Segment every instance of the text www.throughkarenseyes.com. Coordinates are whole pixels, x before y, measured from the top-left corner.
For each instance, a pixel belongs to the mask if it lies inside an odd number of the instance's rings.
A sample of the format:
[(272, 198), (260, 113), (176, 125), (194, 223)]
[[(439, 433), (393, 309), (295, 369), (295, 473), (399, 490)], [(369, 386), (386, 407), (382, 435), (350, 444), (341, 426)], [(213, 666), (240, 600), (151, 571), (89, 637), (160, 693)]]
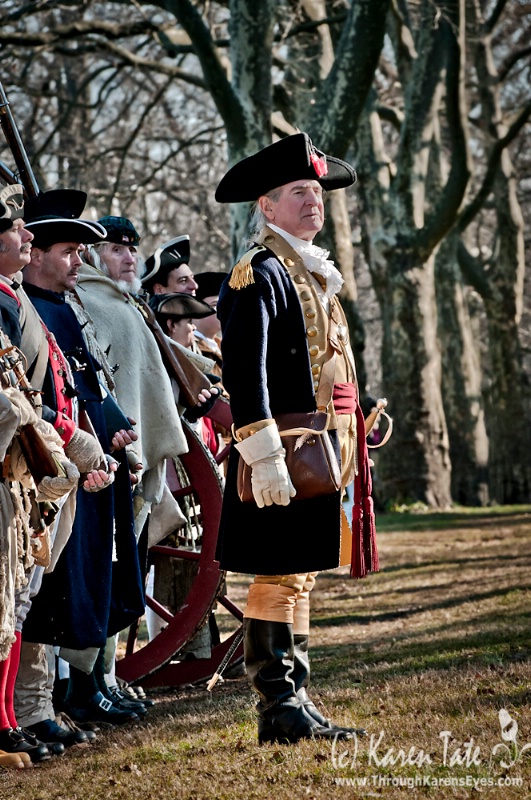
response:
[(522, 787), (524, 778), (518, 776), (486, 777), (476, 777), (471, 775), (461, 776), (446, 776), (442, 777), (425, 775), (405, 776), (393, 776), (377, 774), (368, 776), (336, 777), (334, 781), (337, 786), (344, 786), (360, 788), (393, 787), (413, 788), (418, 787), (466, 787), (476, 789), (492, 787)]

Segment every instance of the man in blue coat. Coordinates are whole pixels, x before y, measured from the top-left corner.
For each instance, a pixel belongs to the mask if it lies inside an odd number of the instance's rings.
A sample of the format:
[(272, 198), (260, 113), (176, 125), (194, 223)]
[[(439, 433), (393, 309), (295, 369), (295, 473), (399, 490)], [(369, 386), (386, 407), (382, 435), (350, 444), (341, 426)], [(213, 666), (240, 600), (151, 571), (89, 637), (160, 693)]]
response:
[[(89, 720), (121, 724), (137, 718), (130, 708), (122, 707), (122, 699), (109, 694), (104, 679), (103, 661), (107, 638), (127, 626), (143, 613), (143, 595), (134, 529), (131, 491), (125, 454), (117, 451), (131, 441), (132, 430), (109, 431), (99, 374), (101, 367), (87, 347), (82, 327), (66, 295), (75, 288), (80, 264), (80, 243), (92, 243), (105, 239), (105, 229), (98, 223), (78, 218), (87, 198), (84, 192), (56, 190), (44, 193), (26, 205), (26, 226), (34, 235), (31, 260), (24, 272), (24, 287), (58, 349), (52, 354), (43, 388), (45, 405), (65, 415), (62, 428), (69, 424), (68, 410), (62, 407), (66, 397), (74, 396), (80, 415), (85, 415), (105, 453), (113, 451), (114, 467), (119, 466), (107, 488), (100, 492), (92, 493), (101, 487), (94, 484), (78, 489), (71, 533), (51, 573), (44, 575), (41, 588), (33, 601), (23, 628), (23, 666), (44, 649), (41, 643), (67, 648), (71, 665), (68, 699), (72, 712), (82, 722)], [(45, 742), (59, 740), (66, 744), (75, 743), (75, 737), (58, 729), (54, 721), (50, 693), (35, 670), (22, 669), (17, 686), (17, 700), (24, 723)], [(57, 369), (71, 376), (64, 395), (53, 390), (53, 372)]]
[[(347, 163), (318, 152), (305, 132), (282, 139), (231, 167), (215, 191), (218, 202), (255, 201), (254, 222), (255, 244), (238, 262), (221, 290), (218, 312), (222, 327), (223, 382), (230, 396), (236, 440), (230, 458), (217, 553), (223, 569), (255, 574), (245, 611), (245, 663), (254, 688), (258, 693), (258, 741), (296, 741), (307, 738), (350, 738), (365, 731), (335, 726), (319, 712), (305, 691), (309, 681), (308, 639), (310, 594), (318, 571), (339, 567), (342, 529), (341, 491), (298, 500), (285, 460), (285, 451), (275, 419), (276, 415), (324, 410), (329, 416), (328, 429), (341, 461), (342, 489), (355, 476), (359, 425), (355, 370), (345, 317), (336, 296), (344, 281), (326, 253), (311, 243), (324, 224), (323, 192), (353, 185), (356, 173)], [(242, 502), (236, 489), (239, 458), (250, 467), (254, 502)], [(375, 568), (374, 541), (365, 535), (359, 544), (366, 560), (360, 574)]]

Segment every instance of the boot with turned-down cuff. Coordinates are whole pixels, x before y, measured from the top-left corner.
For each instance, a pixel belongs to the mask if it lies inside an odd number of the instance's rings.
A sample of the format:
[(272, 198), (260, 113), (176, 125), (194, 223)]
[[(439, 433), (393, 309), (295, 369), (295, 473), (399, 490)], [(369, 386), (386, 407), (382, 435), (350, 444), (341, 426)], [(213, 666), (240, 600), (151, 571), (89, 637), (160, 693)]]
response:
[(352, 739), (354, 734), (341, 729), (333, 729), (323, 726), (307, 713), (296, 693), (292, 676), (293, 672), (294, 643), (291, 623), (276, 622), (247, 618), (244, 622), (245, 633), (244, 642), (246, 668), (254, 689), (258, 692), (261, 701), (257, 704), (258, 718), (258, 743), (295, 743), (302, 739)]

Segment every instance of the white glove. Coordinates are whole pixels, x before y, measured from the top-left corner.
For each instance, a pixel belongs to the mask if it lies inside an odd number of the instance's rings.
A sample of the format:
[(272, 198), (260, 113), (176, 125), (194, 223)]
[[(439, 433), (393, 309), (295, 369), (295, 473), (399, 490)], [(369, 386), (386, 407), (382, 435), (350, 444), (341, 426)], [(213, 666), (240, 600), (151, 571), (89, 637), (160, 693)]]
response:
[(282, 445), (277, 426), (273, 423), (263, 428), (243, 441), (235, 445), (244, 461), (251, 466), (251, 483), (254, 499), (259, 508), (272, 505), (289, 505), (291, 498), (295, 496), (296, 492), (289, 475), (285, 461), (285, 450)]
[(68, 444), (64, 446), (64, 451), (69, 459), (74, 462), (78, 469), (82, 473), (86, 473), (99, 468), (105, 460), (105, 457), (99, 441), (91, 434), (77, 427), (73, 435)]
[(289, 505), (291, 497), (295, 496), (296, 492), (289, 475), (285, 461), (285, 452), (283, 448), (278, 454), (254, 463), (251, 467), (251, 484), (254, 498), (259, 508), (275, 504), (285, 506)]

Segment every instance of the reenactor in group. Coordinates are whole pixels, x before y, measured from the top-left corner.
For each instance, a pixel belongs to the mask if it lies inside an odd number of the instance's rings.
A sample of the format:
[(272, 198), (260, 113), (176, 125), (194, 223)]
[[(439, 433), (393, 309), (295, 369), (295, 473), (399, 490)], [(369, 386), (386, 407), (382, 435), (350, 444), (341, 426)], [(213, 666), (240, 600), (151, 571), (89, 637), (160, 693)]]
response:
[[(51, 688), (54, 676), (52, 645), (61, 648), (60, 655), (70, 664), (68, 688), (65, 699), (70, 716), (78, 723), (97, 722), (120, 724), (138, 719), (136, 712), (145, 713), (145, 706), (124, 705), (122, 698), (111, 693), (105, 683), (103, 665), (107, 638), (133, 622), (143, 611), (143, 596), (134, 528), (128, 467), (122, 448), (137, 436), (132, 430), (114, 431), (107, 417), (99, 374), (101, 369), (88, 350), (81, 325), (72, 307), (80, 260), (80, 246), (105, 239), (105, 229), (98, 223), (79, 218), (87, 199), (84, 192), (55, 190), (41, 194), (36, 200), (26, 202), (26, 228), (33, 233), (31, 259), (24, 271), (24, 288), (57, 346), (49, 361), (47, 378), (43, 385), (45, 405), (66, 415), (62, 429), (75, 417), (95, 436), (101, 447), (102, 484), (79, 489), (75, 498), (75, 506), (68, 518), (69, 534), (66, 542), (55, 541), (53, 571), (44, 576), (24, 623), (22, 655), (16, 689), (16, 707), (24, 726), (46, 742), (60, 741), (67, 746), (86, 740), (86, 732), (64, 730), (56, 724)], [(71, 378), (65, 395), (55, 394), (53, 376), (56, 370), (69, 372)], [(77, 412), (61, 405), (70, 397), (75, 398)]]
[(194, 295), (198, 287), (193, 274), (189, 266), (190, 254), (190, 238), (186, 235), (180, 235), (158, 247), (154, 254), (147, 258), (145, 264), (145, 270), (141, 280), (143, 290), (150, 295), (159, 294), (184, 293)]
[[(29, 762), (50, 759), (51, 752), (60, 753), (65, 749), (59, 742), (51, 750), (34, 735), (19, 726), (14, 707), (14, 693), (21, 649), (21, 606), (38, 564), (47, 564), (50, 529), (57, 507), (55, 503), (68, 494), (78, 485), (79, 471), (65, 456), (62, 440), (50, 424), (40, 418), (41, 408), (38, 393), (32, 392), (25, 370), (25, 364), (4, 330), (9, 330), (16, 342), (21, 343), (19, 280), (20, 270), (29, 262), (32, 234), (24, 229), (22, 186), (8, 186), (0, 191), (0, 460), (2, 467), (0, 477), (0, 764), (18, 767), (28, 766)], [(33, 397), (34, 407), (28, 401)]]
[[(254, 574), (244, 615), (246, 668), (258, 696), (258, 737), (260, 742), (295, 741), (306, 738), (351, 739), (356, 729), (335, 725), (322, 715), (306, 693), (310, 672), (308, 654), (310, 595), (318, 571), (336, 568), (341, 562), (341, 534), (350, 532), (341, 514), (342, 490), (357, 472), (364, 475), (367, 465), (363, 416), (359, 407), (354, 365), (345, 318), (337, 298), (343, 279), (326, 252), (313, 245), (313, 238), (324, 224), (323, 192), (349, 186), (355, 182), (355, 172), (349, 164), (318, 151), (304, 132), (279, 141), (234, 165), (220, 182), (215, 197), (221, 203), (255, 201), (255, 244), (241, 259), (222, 288), (217, 309), (222, 328), (223, 383), (230, 397), (236, 439), (229, 463), (217, 553), (222, 569)], [(339, 453), (342, 481), (331, 494), (321, 494), (318, 487), (305, 499), (298, 499), (286, 461), (286, 451), (276, 418), (311, 414), (319, 409), (328, 415), (327, 430)], [(357, 529), (353, 552), (360, 552), (366, 560), (353, 570), (360, 575), (377, 566), (369, 504), (364, 529)], [(237, 473), (244, 474), (240, 460), (250, 468), (252, 491), (250, 502), (242, 495)], [(301, 447), (313, 438), (299, 430)]]

